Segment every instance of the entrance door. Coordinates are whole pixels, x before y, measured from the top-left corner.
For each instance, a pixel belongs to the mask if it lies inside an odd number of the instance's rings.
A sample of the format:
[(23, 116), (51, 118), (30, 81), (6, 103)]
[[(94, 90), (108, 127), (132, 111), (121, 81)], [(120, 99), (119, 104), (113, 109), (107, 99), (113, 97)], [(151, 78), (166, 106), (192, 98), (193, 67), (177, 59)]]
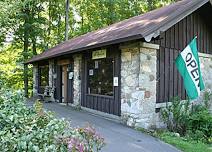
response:
[(120, 116), (120, 106), (121, 108), (120, 99), (120, 52), (117, 46), (106, 50), (101, 50), (96, 52), (94, 51), (86, 54), (84, 60), (83, 78), (82, 106), (100, 111)]
[(56, 89), (57, 91), (56, 96), (59, 101), (59, 102), (66, 103), (73, 103), (73, 64), (70, 60), (64, 59), (63, 60), (59, 60), (57, 63), (58, 70), (57, 71), (57, 82)]
[(62, 103), (68, 102), (67, 101), (67, 90), (68, 92), (67, 85), (67, 65), (63, 65), (62, 68), (62, 84), (61, 82), (62, 86), (61, 85), (62, 89)]
[(61, 87), (62, 89), (61, 88), (62, 92), (62, 102), (65, 103), (73, 103), (73, 65), (71, 64), (67, 65), (63, 65), (62, 68), (62, 80)]

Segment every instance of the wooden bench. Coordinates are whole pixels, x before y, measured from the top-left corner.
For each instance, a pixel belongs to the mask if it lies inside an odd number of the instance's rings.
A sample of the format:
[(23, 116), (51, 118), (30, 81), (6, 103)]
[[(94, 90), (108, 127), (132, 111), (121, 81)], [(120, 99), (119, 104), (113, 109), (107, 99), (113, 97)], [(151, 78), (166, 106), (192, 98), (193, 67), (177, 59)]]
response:
[(54, 97), (54, 93), (55, 89), (54, 87), (46, 86), (44, 90), (44, 93), (42, 94), (38, 94), (38, 97), (40, 97), (40, 100), (46, 102), (51, 102), (55, 101)]

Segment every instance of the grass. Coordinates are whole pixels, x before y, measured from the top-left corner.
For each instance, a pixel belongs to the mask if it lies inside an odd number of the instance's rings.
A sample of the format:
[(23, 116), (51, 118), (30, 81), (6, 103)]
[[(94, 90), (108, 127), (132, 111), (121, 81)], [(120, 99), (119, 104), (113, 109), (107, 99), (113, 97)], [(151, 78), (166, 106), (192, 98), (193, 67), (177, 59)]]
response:
[(159, 138), (166, 143), (172, 145), (178, 149), (184, 152), (212, 152), (212, 145), (204, 144), (206, 143), (199, 142), (189, 139), (188, 139), (184, 137), (180, 137), (173, 133), (166, 131), (147, 131), (143, 129), (139, 128), (136, 129), (139, 130), (139, 131), (147, 133), (155, 137)]
[(157, 137), (158, 137), (163, 141), (174, 146), (179, 149), (185, 152), (212, 152), (212, 147), (209, 145), (189, 139), (183, 138), (184, 137), (179, 137), (175, 135), (172, 133), (166, 132), (162, 132), (164, 133), (158, 133)]

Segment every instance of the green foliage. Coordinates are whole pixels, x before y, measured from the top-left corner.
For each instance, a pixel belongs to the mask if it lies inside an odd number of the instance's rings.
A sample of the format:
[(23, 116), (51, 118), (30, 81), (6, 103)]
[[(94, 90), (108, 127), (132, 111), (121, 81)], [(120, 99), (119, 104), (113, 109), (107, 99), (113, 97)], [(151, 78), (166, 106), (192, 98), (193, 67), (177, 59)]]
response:
[(181, 101), (177, 98), (174, 99), (171, 105), (161, 110), (162, 117), (167, 126), (168, 130), (172, 132), (175, 132), (180, 133), (181, 136), (187, 136), (192, 139), (205, 142), (208, 143), (212, 143), (212, 116), (208, 109), (208, 104), (210, 100), (210, 95), (206, 92), (205, 98), (204, 98), (202, 103), (200, 104), (193, 104), (189, 107), (189, 101), (183, 102), (179, 102)]
[[(53, 46), (64, 41), (65, 27), (65, 0), (13, 0), (15, 1), (8, 0), (4, 0), (0, 2), (0, 46), (3, 46), (0, 49), (0, 61), (5, 60), (6, 62), (0, 64), (0, 79), (2, 79), (4, 84), (15, 89), (23, 88), (23, 81), (26, 77), (28, 69), (22, 64), (27, 60), (33, 56), (40, 53)], [(172, 2), (174, 0), (153, 0), (149, 1), (145, 0), (93, 0), (70, 0), (69, 24), (70, 26), (69, 35), (69, 39), (83, 34), (98, 29), (134, 16), (139, 15), (150, 10), (166, 5)], [(32, 90), (32, 80), (30, 79), (29, 82), (29, 90)], [(32, 70), (30, 67), (28, 74), (31, 79), (32, 77)]]
[(94, 129), (90, 127), (75, 129), (71, 128), (68, 122), (64, 120), (60, 120), (55, 118), (52, 114), (43, 110), (41, 103), (37, 101), (34, 106), (34, 108), (28, 108), (25, 104), (22, 92), (13, 93), (9, 91), (1, 91), (0, 94), (0, 140), (1, 142), (0, 147), (0, 151), (20, 152), (25, 151), (60, 151), (71, 151), (75, 148), (75, 151), (89, 151), (87, 152), (99, 151), (104, 145), (104, 139), (96, 133)]
[(199, 140), (207, 142), (211, 142), (212, 136), (212, 116), (209, 112), (207, 108), (205, 106), (197, 105), (199, 106), (194, 106), (191, 115), (190, 113), (189, 121), (189, 125), (188, 125), (190, 133), (189, 132), (190, 137), (191, 137), (196, 140)]
[(185, 152), (210, 152), (212, 147), (210, 147), (210, 146), (199, 141), (199, 142), (194, 140), (188, 139), (184, 137), (180, 137), (175, 135), (177, 134), (170, 132), (159, 132), (158, 134), (157, 132), (157, 137), (158, 137), (167, 143), (171, 144), (172, 145)]
[(178, 97), (174, 98), (173, 99), (172, 104), (171, 106), (167, 106), (164, 110), (163, 108), (161, 112), (162, 113), (162, 117), (164, 121), (167, 125), (167, 128), (171, 131), (180, 133), (181, 135), (185, 135), (187, 129), (189, 116), (189, 102), (187, 101), (183, 102), (182, 103)]

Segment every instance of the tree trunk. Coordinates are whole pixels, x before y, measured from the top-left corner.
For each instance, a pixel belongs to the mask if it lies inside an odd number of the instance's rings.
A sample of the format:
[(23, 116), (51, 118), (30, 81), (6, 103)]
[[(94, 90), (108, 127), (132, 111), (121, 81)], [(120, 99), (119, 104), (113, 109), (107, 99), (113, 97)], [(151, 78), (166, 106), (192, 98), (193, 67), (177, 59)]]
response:
[(32, 39), (32, 47), (33, 55), (37, 55), (36, 44), (36, 38), (34, 36)]
[(66, 25), (65, 34), (65, 40), (67, 41), (69, 37), (69, 10), (70, 4), (70, 0), (66, 0), (66, 10), (65, 21)]
[[(24, 48), (23, 53), (24, 61), (25, 63), (28, 59), (28, 55), (29, 39), (28, 27), (29, 21), (29, 10), (26, 8), (25, 12), (26, 16), (24, 23)], [(23, 71), (24, 77), (24, 83), (25, 97), (28, 97), (28, 65), (26, 64), (24, 64), (24, 73)]]
[(57, 34), (58, 32), (57, 37), (57, 43), (59, 44), (61, 42), (62, 38), (60, 37), (61, 35), (61, 16), (62, 15), (58, 14), (58, 21)]
[(51, 13), (52, 5), (51, 0), (49, 0), (48, 14), (48, 37), (47, 35), (48, 38), (46, 44), (46, 49), (50, 48), (49, 47), (49, 39), (51, 32)]

